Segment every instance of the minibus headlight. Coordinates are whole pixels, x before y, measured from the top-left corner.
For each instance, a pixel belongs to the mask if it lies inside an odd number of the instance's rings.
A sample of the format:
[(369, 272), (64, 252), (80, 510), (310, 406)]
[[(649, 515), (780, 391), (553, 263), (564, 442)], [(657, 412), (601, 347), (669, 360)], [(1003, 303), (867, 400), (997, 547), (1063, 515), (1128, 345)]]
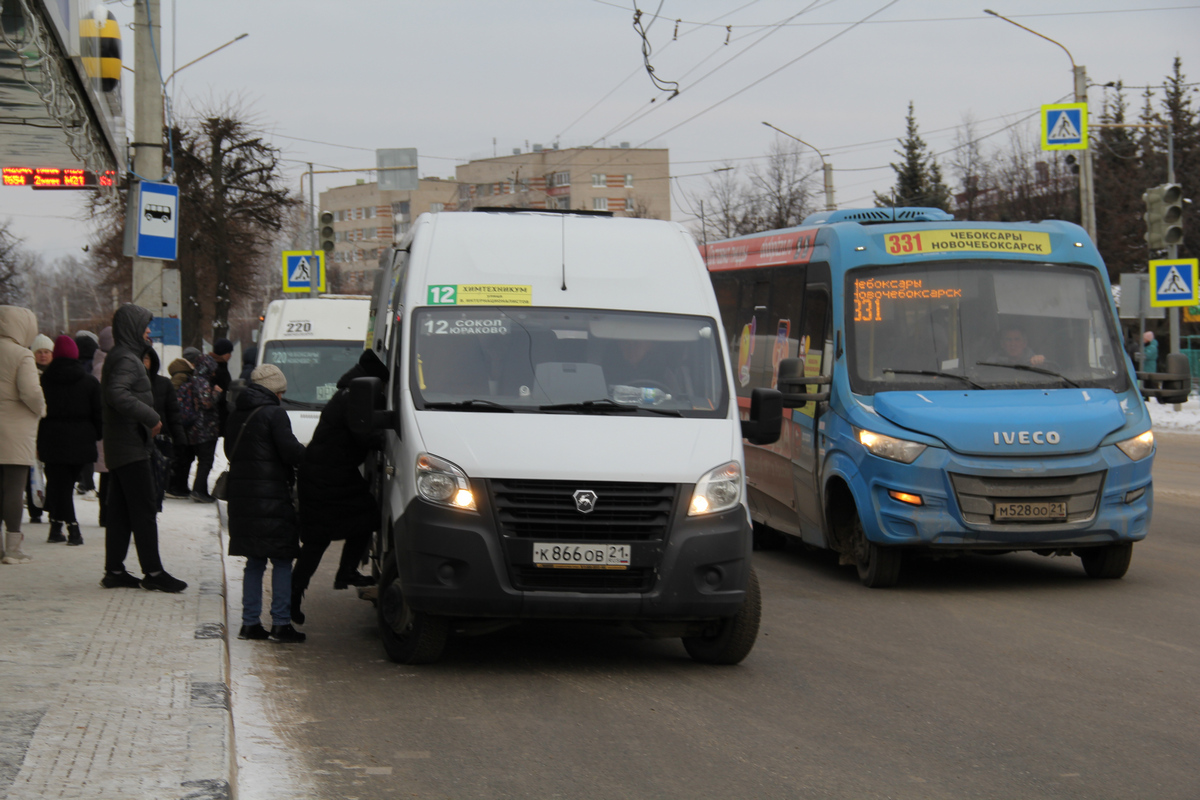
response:
[(693, 516), (716, 513), (735, 507), (740, 501), (742, 490), (742, 468), (738, 462), (731, 461), (705, 473), (696, 483), (687, 514)]
[(900, 439), (884, 435), (863, 429), (854, 428), (858, 441), (873, 455), (907, 464), (911, 463), (926, 449), (926, 445), (919, 443)]
[(1153, 432), (1149, 430), (1138, 436), (1116, 443), (1116, 446), (1133, 461), (1138, 461), (1143, 459), (1150, 455), (1154, 448), (1154, 439)]
[(468, 477), (460, 468), (450, 462), (432, 455), (423, 453), (418, 456), (416, 462), (416, 484), (418, 492), (422, 498), (436, 504), (463, 510), (476, 510), (476, 505)]

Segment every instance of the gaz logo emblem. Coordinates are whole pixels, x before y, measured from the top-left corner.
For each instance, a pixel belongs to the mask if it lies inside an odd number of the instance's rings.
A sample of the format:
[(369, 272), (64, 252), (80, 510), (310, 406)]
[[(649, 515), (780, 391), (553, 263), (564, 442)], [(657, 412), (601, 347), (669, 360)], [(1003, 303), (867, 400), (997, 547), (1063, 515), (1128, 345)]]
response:
[(585, 514), (590, 513), (594, 510), (597, 499), (596, 492), (589, 490), (578, 490), (574, 492), (573, 497), (578, 511)]

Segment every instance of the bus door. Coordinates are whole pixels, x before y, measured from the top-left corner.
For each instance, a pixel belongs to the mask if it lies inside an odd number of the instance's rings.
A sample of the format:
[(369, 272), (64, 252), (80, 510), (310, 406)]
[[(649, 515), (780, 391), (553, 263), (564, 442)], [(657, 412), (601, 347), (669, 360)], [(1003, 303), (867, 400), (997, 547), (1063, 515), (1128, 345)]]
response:
[[(791, 433), (792, 477), (794, 485), (795, 507), (803, 540), (816, 546), (827, 547), (823, 533), (823, 505), (821, 496), (820, 459), (824, 451), (820, 428), (822, 415), (828, 413), (828, 403), (810, 402), (789, 412), (792, 424), (787, 426)], [(832, 341), (830, 335), (832, 316), (829, 269), (827, 264), (810, 264), (808, 271), (808, 282), (804, 293), (797, 335), (798, 357), (803, 361), (806, 376), (829, 376), (832, 363)], [(811, 385), (807, 391), (816, 392), (824, 389), (827, 385)]]

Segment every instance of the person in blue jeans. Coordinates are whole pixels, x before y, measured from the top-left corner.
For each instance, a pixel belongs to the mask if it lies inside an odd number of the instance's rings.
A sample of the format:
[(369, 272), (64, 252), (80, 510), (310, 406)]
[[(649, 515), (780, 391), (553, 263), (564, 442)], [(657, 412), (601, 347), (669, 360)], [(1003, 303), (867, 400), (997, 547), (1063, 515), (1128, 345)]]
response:
[[(291, 493), (296, 467), (304, 456), (304, 447), (294, 436), (287, 413), (279, 403), (287, 388), (286, 378), (278, 367), (268, 363), (253, 370), (250, 383), (240, 394), (225, 431), (224, 448), (230, 465), (226, 491), (229, 523), (229, 555), (247, 557), (243, 578), (242, 625), (237, 638), (245, 640), (269, 640), (286, 643), (304, 642), (306, 635), (294, 629), (291, 618), (291, 584), (293, 561), (299, 554), (299, 530)], [(261, 623), (263, 580), (268, 561), (272, 567), (271, 630), (266, 630)]]

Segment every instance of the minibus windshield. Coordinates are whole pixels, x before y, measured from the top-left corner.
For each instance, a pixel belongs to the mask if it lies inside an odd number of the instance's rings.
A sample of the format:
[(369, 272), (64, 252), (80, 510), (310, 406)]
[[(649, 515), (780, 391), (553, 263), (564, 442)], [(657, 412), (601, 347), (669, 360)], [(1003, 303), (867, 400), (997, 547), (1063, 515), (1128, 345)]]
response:
[(363, 350), (363, 342), (334, 340), (300, 340), (284, 341), (274, 340), (266, 343), (262, 363), (278, 365), (287, 380), (287, 389), (282, 401), (284, 406), (307, 408), (321, 408), (333, 397), (337, 390), (336, 385), (341, 376), (357, 363)]
[(586, 309), (472, 306), (447, 308), (427, 307), (416, 309), (413, 320), (411, 389), (417, 409), (492, 413), (506, 410), (534, 413), (612, 414), (725, 418), (728, 395), (716, 321), (706, 317)]
[(846, 277), (846, 311), (850, 386), (858, 394), (903, 390), (947, 390), (1094, 387), (1122, 391), (1129, 387), (1123, 354), (1100, 276), (1092, 267), (992, 260), (902, 264), (852, 270)]

